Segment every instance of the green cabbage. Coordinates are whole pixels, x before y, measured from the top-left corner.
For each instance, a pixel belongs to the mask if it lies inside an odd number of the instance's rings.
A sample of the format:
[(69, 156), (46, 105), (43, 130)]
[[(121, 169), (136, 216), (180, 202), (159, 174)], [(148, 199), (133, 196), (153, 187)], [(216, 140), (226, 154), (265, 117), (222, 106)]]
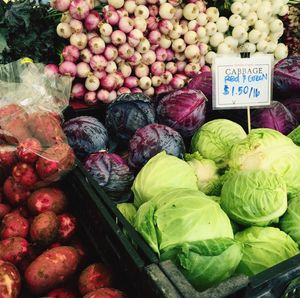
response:
[(288, 134), (288, 137), (292, 139), (292, 140), (296, 145), (300, 146), (300, 125), (297, 127), (296, 127), (293, 131)]
[(284, 215), (280, 220), (280, 226), (282, 230), (288, 234), (300, 245), (300, 193), (298, 196), (289, 200), (288, 208), (286, 213)]
[(134, 225), (135, 219), (135, 218), (137, 211), (134, 205), (135, 204), (129, 203), (119, 203), (121, 204), (117, 204), (117, 208), (131, 225)]
[(144, 204), (138, 209), (136, 217), (135, 226), (136, 230), (140, 233), (155, 252), (159, 253), (164, 251), (168, 246), (181, 244), (188, 241), (194, 241), (218, 238), (233, 238), (233, 232), (229, 218), (221, 208), (219, 204), (208, 198), (203, 192), (187, 189), (175, 189), (160, 193), (157, 197)]
[(277, 228), (269, 227), (251, 227), (236, 234), (235, 239), (243, 244), (244, 246), (242, 259), (237, 269), (237, 273), (243, 273), (249, 276), (254, 275), (267, 269), (299, 253), (297, 243), (288, 235)]
[(160, 192), (164, 190), (178, 188), (185, 188), (197, 190), (197, 179), (192, 168), (184, 161), (172, 155), (167, 155), (165, 151), (163, 151), (150, 159), (137, 175), (132, 187), (132, 190), (134, 194), (134, 205), (138, 208), (144, 203), (150, 200)]
[(249, 170), (259, 170), (257, 169), (269, 170), (280, 176), (285, 180), (289, 194), (292, 195), (300, 191), (300, 148), (294, 144), (292, 140), (279, 132), (271, 129), (263, 128), (259, 129), (252, 129), (247, 138), (239, 143), (234, 145), (231, 151), (229, 165), (232, 170), (240, 170), (244, 171)]
[(247, 137), (246, 133), (240, 125), (236, 123), (226, 119), (217, 119), (208, 122), (198, 129), (194, 135), (191, 144), (192, 152), (198, 151), (203, 157), (215, 161), (215, 162), (219, 168), (223, 168), (227, 166), (231, 148), (234, 144), (239, 142)]
[(171, 259), (178, 267), (193, 286), (198, 290), (204, 290), (217, 284), (233, 275), (242, 258), (242, 245), (234, 240), (229, 238), (220, 238), (218, 239), (212, 239), (185, 243), (177, 246), (166, 249), (166, 252), (161, 255), (161, 260)]
[(186, 154), (185, 159), (189, 165), (193, 168), (198, 181), (198, 189), (206, 194), (211, 195), (220, 195), (221, 187), (220, 177), (218, 173), (218, 168), (213, 160), (206, 159), (201, 156), (198, 151), (192, 154)]
[(279, 217), (284, 214), (287, 208), (287, 193), (285, 180), (269, 171), (258, 170), (254, 171), (250, 171), (238, 172), (228, 178), (223, 186), (221, 196), (221, 206), (230, 218), (238, 223), (246, 225), (254, 225), (261, 226), (268, 225), (273, 222), (278, 222)]

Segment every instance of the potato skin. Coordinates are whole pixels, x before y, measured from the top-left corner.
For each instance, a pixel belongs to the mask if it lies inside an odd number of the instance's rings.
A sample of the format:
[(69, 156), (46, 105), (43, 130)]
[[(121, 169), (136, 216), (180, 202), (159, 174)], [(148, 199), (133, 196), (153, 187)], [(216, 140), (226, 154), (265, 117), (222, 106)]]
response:
[(34, 242), (40, 245), (45, 246), (49, 245), (56, 240), (56, 239), (58, 232), (59, 226), (59, 222), (57, 217), (55, 213), (51, 211), (47, 211), (40, 214), (34, 218), (32, 223), (30, 227), (30, 236), (33, 242)]
[(10, 262), (15, 265), (18, 265), (26, 256), (28, 252), (29, 246), (29, 244), (26, 239), (19, 237), (11, 237), (0, 242), (0, 258), (1, 260)]
[(77, 250), (72, 247), (68, 246), (60, 246), (46, 251), (34, 260), (25, 271), (25, 279), (30, 290), (35, 294), (44, 294), (48, 292), (52, 289), (58, 286), (70, 278), (76, 271), (78, 265), (79, 259), (78, 255)]
[(0, 298), (16, 298), (18, 297), (20, 293), (21, 283), (20, 275), (16, 267), (12, 264), (8, 262), (2, 261), (0, 259)]
[(65, 195), (60, 189), (52, 187), (44, 187), (46, 188), (41, 188), (32, 193), (30, 197), (28, 198), (27, 203), (28, 208), (32, 214), (36, 215), (46, 211), (51, 211), (55, 213), (55, 214), (59, 214), (63, 212), (65, 209), (67, 204), (67, 200)]

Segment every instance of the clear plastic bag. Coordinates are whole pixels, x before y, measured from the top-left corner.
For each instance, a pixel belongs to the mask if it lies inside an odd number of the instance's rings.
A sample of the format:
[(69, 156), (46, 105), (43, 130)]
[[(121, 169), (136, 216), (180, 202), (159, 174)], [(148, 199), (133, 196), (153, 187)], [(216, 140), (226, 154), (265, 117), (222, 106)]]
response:
[(5, 197), (11, 197), (9, 201), (15, 201), (16, 193), (20, 188), (24, 191), (43, 186), (58, 180), (64, 174), (72, 169), (75, 159), (73, 151), (67, 143), (67, 139), (61, 126), (63, 110), (68, 106), (71, 89), (72, 78), (57, 75), (47, 76), (44, 72), (44, 64), (24, 63), (22, 59), (17, 61), (6, 65), (0, 65), (0, 163), (2, 178), (5, 182), (3, 187)]

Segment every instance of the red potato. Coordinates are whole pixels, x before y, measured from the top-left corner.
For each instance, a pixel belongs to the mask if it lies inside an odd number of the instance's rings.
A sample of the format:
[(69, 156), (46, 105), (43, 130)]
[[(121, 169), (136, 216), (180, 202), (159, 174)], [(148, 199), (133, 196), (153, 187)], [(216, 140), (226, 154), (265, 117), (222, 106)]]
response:
[(90, 265), (83, 270), (80, 275), (79, 280), (79, 290), (82, 295), (85, 295), (100, 288), (105, 287), (110, 287), (112, 283), (112, 276), (110, 271), (103, 264), (99, 263), (95, 264)]
[(11, 177), (10, 177), (6, 179), (6, 180), (3, 187), (4, 194), (7, 200), (10, 205), (15, 206), (22, 204), (29, 197), (31, 193), (28, 189), (19, 184)]
[(58, 286), (68, 280), (76, 271), (78, 264), (78, 260), (79, 260), (77, 251), (73, 247), (67, 246), (62, 246), (48, 250), (43, 253), (32, 262), (27, 269), (25, 273), (25, 279), (29, 288), (33, 293), (38, 294), (43, 294), (48, 292), (52, 289)]
[(57, 234), (58, 236), (59, 223), (57, 217), (55, 213), (51, 211), (47, 211), (40, 214), (34, 218), (32, 224), (31, 222), (30, 231), (30, 236), (33, 242), (34, 242), (40, 245), (45, 246), (49, 245), (56, 240)]
[(111, 288), (101, 288), (99, 289), (89, 293), (82, 298), (125, 298), (126, 296), (125, 294), (118, 290)]
[(76, 298), (77, 296), (72, 290), (65, 288), (58, 288), (53, 290), (47, 294), (47, 298), (53, 297), (56, 298)]
[(20, 213), (16, 212), (13, 212), (6, 214), (2, 220), (2, 223), (0, 229), (0, 235), (1, 239), (5, 239), (13, 237), (19, 237), (26, 238), (28, 234), (29, 227), (29, 223), (27, 219), (20, 215)]
[(36, 215), (43, 212), (47, 211), (51, 211), (57, 214), (58, 214), (62, 213), (65, 209), (67, 204), (67, 200), (65, 195), (60, 189), (52, 187), (47, 187), (49, 188), (41, 188), (33, 192), (29, 198), (28, 197), (27, 204), (28, 208), (32, 214)]
[(15, 147), (10, 145), (3, 144), (1, 145), (0, 146), (0, 164), (4, 166), (7, 169), (11, 169), (17, 162), (16, 153), (16, 149)]
[(61, 176), (71, 170), (74, 165), (75, 161), (75, 157), (74, 153), (72, 149), (69, 145), (65, 143), (60, 143), (62, 144), (57, 144), (49, 148), (43, 152), (41, 157), (38, 160), (36, 164), (36, 169), (39, 176), (43, 181), (48, 182), (54, 182), (60, 179)]
[(0, 241), (0, 258), (1, 260), (10, 262), (15, 265), (16, 265), (22, 261), (26, 255), (27, 255), (28, 251), (29, 244), (26, 239), (19, 237), (14, 237)]
[(65, 213), (57, 216), (59, 223), (58, 235), (58, 239), (64, 242), (68, 241), (75, 233), (76, 229), (76, 218), (69, 214)]
[(0, 219), (1, 221), (3, 217), (11, 211), (11, 209), (10, 205), (6, 204), (4, 204), (0, 203)]
[(61, 127), (60, 121), (58, 121), (57, 117), (50, 113), (32, 113), (29, 118), (29, 126), (33, 136), (41, 142), (43, 146), (50, 146), (61, 143), (66, 143), (67, 140)]
[(33, 138), (28, 138), (21, 142), (18, 146), (16, 152), (18, 157), (20, 161), (28, 163), (35, 163), (39, 157), (42, 151), (42, 147), (40, 143), (37, 139)]
[(31, 188), (37, 183), (39, 179), (37, 174), (35, 170), (30, 164), (24, 163), (17, 163), (13, 168), (12, 175), (15, 181), (21, 185), (26, 188)]
[(31, 263), (43, 252), (39, 250), (38, 251), (37, 247), (32, 246), (34, 245), (29, 244), (28, 248), (27, 253), (23, 258), (19, 264), (18, 263), (18, 268), (21, 274), (23, 275), (26, 270)]
[(15, 298), (19, 297), (20, 293), (21, 283), (20, 275), (16, 267), (12, 264), (8, 262), (5, 262), (0, 260), (0, 298)]

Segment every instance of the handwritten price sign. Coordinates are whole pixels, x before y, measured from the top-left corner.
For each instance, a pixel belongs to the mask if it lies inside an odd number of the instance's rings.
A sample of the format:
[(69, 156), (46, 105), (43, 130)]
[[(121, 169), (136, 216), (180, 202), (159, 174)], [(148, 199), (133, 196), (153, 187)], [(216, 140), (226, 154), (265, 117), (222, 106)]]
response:
[(256, 106), (265, 106), (270, 105), (271, 99), (272, 68), (273, 56), (271, 55), (261, 55), (248, 58), (217, 56), (214, 61), (213, 70), (214, 72), (213, 77), (214, 93), (213, 91), (214, 103), (214, 108), (220, 109), (237, 108)]

